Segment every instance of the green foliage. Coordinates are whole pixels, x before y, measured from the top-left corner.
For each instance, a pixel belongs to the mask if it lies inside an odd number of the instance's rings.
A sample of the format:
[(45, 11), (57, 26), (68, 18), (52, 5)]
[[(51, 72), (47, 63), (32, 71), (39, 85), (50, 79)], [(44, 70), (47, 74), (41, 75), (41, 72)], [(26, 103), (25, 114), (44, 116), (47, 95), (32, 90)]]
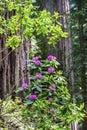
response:
[[(72, 100), (68, 90), (67, 88), (67, 84), (66, 79), (62, 76), (62, 72), (59, 70), (58, 69), (59, 64), (55, 59), (49, 60), (49, 57), (45, 60), (41, 60), (41, 62), (39, 61), (39, 57), (35, 62), (35, 58), (37, 59), (37, 57), (35, 57), (34, 56), (33, 60), (30, 60), (30, 64), (29, 65), (31, 72), (30, 82), (29, 86), (24, 87), (25, 83), (22, 85), (22, 89), (20, 90), (20, 88), (17, 90), (20, 91), (22, 90), (25, 92), (26, 98), (25, 96), (25, 101), (27, 105), (28, 106), (23, 109), (23, 116), (26, 117), (30, 117), (30, 121), (34, 124), (36, 129), (41, 130), (49, 130), (47, 129), (54, 130), (70, 130), (70, 124), (74, 121), (79, 122), (84, 119), (85, 113), (83, 110), (84, 108), (84, 104), (81, 104), (80, 107), (79, 107), (70, 100)], [(56, 69), (52, 72), (51, 73), (47, 70), (51, 67)], [(36, 74), (38, 74), (38, 73), (42, 75), (40, 78), (36, 78)], [(34, 97), (32, 99), (31, 96), (33, 93)], [(38, 66), (38, 60), (40, 64)], [(53, 87), (53, 90), (50, 90), (50, 88), (52, 89)], [(54, 56), (49, 56), (51, 57), (53, 57)]]
[(0, 16), (0, 34), (6, 33), (4, 32), (6, 31), (2, 28), (3, 24), (3, 17)]
[(0, 34), (3, 34), (5, 32), (3, 28), (0, 28)]
[[(0, 130), (28, 130), (28, 128), (32, 130), (32, 127), (29, 127), (28, 123), (26, 123), (26, 121), (22, 116), (22, 110), (24, 106), (22, 102), (21, 102), (19, 98), (17, 98), (13, 101), (11, 97), (9, 97), (4, 100), (0, 100)], [(27, 121), (29, 121), (28, 119)]]
[(16, 34), (14, 33), (20, 29), (20, 24), (19, 17), (20, 19), (19, 15), (14, 15), (16, 16), (12, 16), (11, 19), (9, 19), (7, 26), (9, 32), (10, 30), (11, 34)]
[[(75, 79), (74, 84), (75, 82), (74, 87), (76, 94), (74, 93), (76, 96), (76, 100), (77, 98), (78, 103), (82, 102), (84, 97), (86, 98), (87, 93), (86, 95), (82, 95), (82, 91), (85, 91), (80, 87), (82, 86), (81, 71), (82, 66), (86, 65), (85, 66), (85, 72), (87, 68), (86, 62), (87, 60), (87, 37), (86, 33), (87, 35), (87, 30), (86, 26), (87, 20), (86, 15), (87, 17), (87, 9), (86, 4), (87, 6), (87, 1), (85, 0), (81, 2), (82, 10), (78, 11), (78, 2), (74, 0), (71, 0), (70, 3), (71, 7), (71, 11), (70, 15), (71, 21), (69, 21), (70, 27), (71, 25), (72, 36), (73, 52), (73, 61), (74, 63), (72, 68), (74, 72)], [(81, 21), (81, 26), (83, 26), (83, 30), (81, 30), (81, 32), (83, 36), (84, 37), (79, 37), (79, 32), (78, 34), (79, 29), (79, 25), (80, 26), (78, 22), (78, 18), (80, 14), (82, 16)], [(84, 53), (83, 54), (83, 58), (84, 56), (85, 60), (83, 59), (84, 60), (82, 64), (81, 62), (81, 58), (80, 53)], [(80, 43), (81, 39), (79, 38), (82, 38), (83, 44), (83, 48), (80, 47)], [(86, 79), (86, 83), (87, 85), (87, 81)], [(85, 74), (86, 76), (86, 71)], [(86, 78), (87, 80), (87, 75)], [(81, 51), (82, 49), (82, 52)]]
[[(4, 24), (3, 21), (4, 20), (0, 20), (1, 24), (1, 28), (0, 33), (5, 33), (5, 34), (9, 32), (11, 34), (10, 38), (11, 39), (11, 37), (15, 37), (15, 34), (19, 34), (19, 31), (21, 36), (31, 41), (31, 38), (33, 38), (37, 41), (39, 40), (41, 42), (44, 40), (42, 39), (46, 39), (47, 43), (49, 44), (53, 44), (53, 45), (57, 43), (61, 38), (63, 38), (67, 37), (67, 33), (63, 31), (59, 22), (58, 21), (59, 17), (60, 17), (58, 13), (55, 12), (54, 15), (51, 16), (50, 12), (45, 11), (47, 10), (40, 11), (32, 4), (32, 0), (26, 0), (26, 2), (22, 2), (21, 0), (17, 1), (7, 1), (7, 0), (2, 2), (1, 7), (3, 6), (4, 8), (4, 10), (2, 10), (2, 17), (0, 19), (1, 19), (3, 18), (3, 14), (7, 8), (9, 12), (13, 12), (13, 15), (9, 17), (11, 18), (4, 19), (5, 23)], [(11, 40), (10, 41), (8, 36), (9, 45), (8, 42), (6, 47), (11, 47), (12, 49), (19, 46), (20, 45), (20, 41), (16, 41), (15, 44)], [(2, 27), (2, 22), (3, 24), (3, 26)], [(34, 0), (33, 3), (35, 3)], [(15, 39), (18, 40), (20, 39)], [(5, 27), (5, 31), (4, 29)]]
[(15, 48), (19, 46), (22, 41), (21, 37), (20, 36), (12, 35), (14, 36), (9, 36), (6, 43), (6, 47), (11, 47), (14, 51)]

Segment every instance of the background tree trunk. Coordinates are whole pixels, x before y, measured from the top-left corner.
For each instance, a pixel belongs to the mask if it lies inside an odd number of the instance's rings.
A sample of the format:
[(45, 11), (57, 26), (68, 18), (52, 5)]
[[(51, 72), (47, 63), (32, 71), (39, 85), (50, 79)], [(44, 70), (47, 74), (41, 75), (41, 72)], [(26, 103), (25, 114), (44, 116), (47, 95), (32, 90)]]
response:
[[(46, 0), (48, 1), (44, 0), (41, 0), (41, 6), (42, 8), (47, 10), (51, 12), (52, 15), (54, 11), (56, 11), (61, 15), (60, 22), (63, 26), (63, 30), (67, 31), (68, 33), (68, 38), (66, 39), (62, 39), (58, 44), (57, 42), (56, 49), (51, 46), (49, 47), (48, 45), (49, 51), (48, 55), (50, 53), (56, 55), (58, 59), (62, 66), (61, 69), (63, 69), (64, 74), (65, 78), (66, 76), (68, 80), (68, 86), (71, 94), (73, 98), (75, 98), (74, 95), (75, 90), (74, 89), (74, 75), (72, 67), (73, 67), (73, 63), (72, 52), (73, 52), (72, 47), (72, 40), (70, 27), (68, 23), (69, 21), (70, 9), (69, 0), (63, 1), (65, 0), (50, 0), (52, 1)], [(71, 124), (71, 129), (74, 130), (78, 130), (78, 127), (76, 123), (75, 122)], [(74, 101), (76, 100), (72, 101), (75, 103)]]
[(54, 11), (60, 12), (59, 13), (61, 16), (60, 21), (63, 26), (63, 30), (67, 31), (69, 36), (68, 37), (67, 39), (62, 39), (58, 44), (57, 42), (56, 49), (49, 45), (48, 46), (48, 52), (49, 50), (48, 54), (50, 54), (50, 53), (55, 55), (59, 58), (58, 59), (62, 66), (63, 72), (64, 70), (64, 75), (69, 79), (68, 82), (69, 89), (71, 92), (71, 94), (74, 94), (74, 89), (71, 89), (74, 87), (72, 87), (74, 84), (74, 75), (72, 67), (73, 67), (72, 51), (72, 41), (70, 28), (69, 23), (68, 25), (70, 11), (69, 0), (64, 1), (62, 0), (54, 0), (56, 1), (52, 0), (51, 1), (47, 0), (49, 1), (43, 0), (45, 1), (41, 0), (42, 1), (41, 3), (41, 7), (43, 7), (43, 9), (47, 9), (49, 11), (53, 14)]
[[(29, 70), (27, 66), (28, 62), (27, 62), (29, 54), (29, 42), (22, 38), (22, 43), (21, 43), (22, 45), (14, 50), (13, 50), (10, 48), (5, 48), (6, 41), (9, 34), (8, 31), (6, 35), (0, 35), (0, 98), (1, 98), (5, 97), (7, 93), (13, 95), (13, 97), (15, 96), (15, 92), (16, 88), (18, 88), (23, 82), (27, 82), (29, 85)], [(9, 10), (5, 10), (4, 15), (4, 16), (7, 21), (11, 16), (15, 15), (13, 10), (13, 12), (11, 12), (7, 11)]]
[[(78, 16), (78, 24), (79, 28), (78, 26), (79, 31), (79, 35), (78, 33), (79, 38), (80, 50), (80, 61), (81, 67), (80, 68), (81, 78), (81, 82), (82, 94), (85, 105), (85, 108), (87, 112), (87, 96), (85, 95), (87, 95), (86, 80), (86, 75), (84, 74), (86, 74), (85, 59), (84, 47), (83, 36), (83, 18), (82, 11), (81, 13), (83, 6), (82, 8), (83, 4), (83, 1), (82, 0), (78, 0), (78, 13), (79, 11)], [(87, 118), (85, 118), (83, 122), (83, 126), (82, 130), (87, 130)]]

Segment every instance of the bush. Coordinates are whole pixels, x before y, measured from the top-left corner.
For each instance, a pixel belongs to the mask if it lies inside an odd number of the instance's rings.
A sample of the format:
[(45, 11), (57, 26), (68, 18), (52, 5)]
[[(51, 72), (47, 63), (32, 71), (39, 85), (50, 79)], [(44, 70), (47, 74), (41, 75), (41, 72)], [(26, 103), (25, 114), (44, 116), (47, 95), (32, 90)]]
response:
[(13, 101), (11, 97), (9, 97), (4, 100), (0, 100), (0, 130), (30, 130), (28, 129), (33, 130), (32, 123), (30, 127), (30, 125), (28, 125), (29, 120), (28, 118), (24, 119), (22, 115), (22, 111), (23, 109), (26, 105), (27, 104), (23, 104), (20, 100), (21, 99), (17, 98)]
[(40, 130), (69, 130), (70, 128), (70, 124), (74, 121), (78, 122), (82, 120), (85, 115), (84, 111), (83, 113), (84, 104), (81, 104), (79, 108), (76, 104), (73, 104), (72, 102), (71, 95), (70, 95), (68, 90), (67, 87), (67, 83), (65, 77), (62, 76), (62, 72), (59, 70), (58, 69), (59, 64), (55, 56), (49, 55), (46, 60), (42, 60), (40, 61), (38, 57), (33, 57), (31, 61), (30, 59), (30, 66), (29, 64), (31, 75), (30, 80), (30, 84), (24, 83), (22, 85), (17, 91), (24, 91), (26, 95), (25, 100), (26, 104), (27, 102), (27, 108), (26, 106), (23, 110), (23, 116), (25, 117), (29, 117), (30, 119), (30, 123), (31, 125), (31, 121), (34, 125), (35, 129)]

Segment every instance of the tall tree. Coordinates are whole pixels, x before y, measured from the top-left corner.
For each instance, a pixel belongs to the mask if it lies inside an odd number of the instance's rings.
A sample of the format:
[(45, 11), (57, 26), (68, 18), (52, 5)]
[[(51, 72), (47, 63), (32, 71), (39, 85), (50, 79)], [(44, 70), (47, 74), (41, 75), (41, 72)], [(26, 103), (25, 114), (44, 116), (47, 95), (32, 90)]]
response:
[(67, 39), (62, 39), (61, 42), (57, 43), (56, 48), (51, 47), (53, 46), (49, 47), (48, 47), (49, 52), (51, 52), (51, 53), (56, 55), (60, 61), (61, 65), (62, 63), (62, 68), (66, 77), (68, 77), (69, 81), (69, 87), (71, 88), (69, 88), (71, 92), (73, 91), (71, 86), (74, 84), (74, 76), (72, 68), (73, 64), (72, 55), (72, 41), (70, 28), (69, 23), (68, 25), (70, 11), (69, 0), (64, 1), (60, 0), (62, 1), (58, 0), (60, 1), (56, 0), (51, 1), (47, 0), (49, 1), (44, 0), (44, 1), (42, 0), (41, 2), (41, 6), (43, 9), (47, 9), (49, 11), (53, 14), (55, 10), (56, 11), (61, 15), (60, 22), (61, 23), (64, 30), (68, 32), (68, 36), (69, 35)]
[[(85, 1), (76, 0), (75, 2), (75, 0), (71, 0), (71, 14), (72, 22), (71, 20), (72, 29), (71, 27), (72, 31), (73, 39), (74, 57), (74, 70), (75, 78), (76, 98), (78, 99), (77, 101), (83, 102), (84, 100), (86, 110), (87, 112), (87, 88), (86, 83), (87, 85), (86, 72), (86, 65), (87, 45), (86, 35), (87, 31), (86, 25), (87, 21), (86, 17), (87, 13), (87, 5), (86, 7), (87, 1), (83, 0)], [(86, 129), (87, 129), (87, 121), (86, 121), (87, 119), (85, 119), (83, 123), (83, 130)]]
[[(74, 97), (74, 75), (72, 67), (73, 67), (73, 63), (72, 52), (73, 52), (72, 47), (72, 43), (71, 30), (69, 24), (70, 17), (69, 19), (70, 11), (70, 5), (69, 0), (64, 1), (62, 0), (57, 0), (53, 1), (55, 0), (48, 1), (50, 0), (45, 1), (47, 0), (42, 1), (44, 0), (41, 0), (41, 6), (42, 8), (47, 10), (51, 12), (51, 14), (55, 13), (53, 12), (56, 11), (61, 15), (60, 22), (63, 26), (63, 29), (68, 32), (68, 38), (66, 39), (62, 39), (58, 44), (57, 42), (56, 48), (53, 49), (51, 45), (51, 47), (48, 48), (50, 48), (49, 51), (50, 52), (53, 54), (55, 54), (58, 58), (61, 64), (62, 64), (62, 68), (65, 76), (67, 77), (68, 81), (69, 90), (70, 90), (72, 97)], [(78, 128), (76, 123), (73, 123), (71, 127), (72, 130), (77, 130)]]
[[(86, 74), (85, 61), (85, 56), (84, 49), (83, 34), (83, 13), (82, 15), (83, 7), (83, 1), (82, 0), (78, 0), (78, 23), (79, 35), (78, 33), (80, 48), (80, 60), (81, 66), (80, 70), (81, 74), (81, 80), (82, 94), (84, 101), (86, 110), (87, 112), (87, 95), (86, 97), (87, 93), (86, 82), (86, 77), (85, 72)], [(85, 118), (85, 120), (83, 122), (83, 130), (86, 130), (87, 128), (87, 118)]]
[[(30, 83), (29, 82), (29, 70), (27, 66), (28, 62), (27, 64), (29, 49), (29, 42), (26, 40), (21, 36), (21, 46), (15, 49), (15, 50), (10, 48), (12, 47), (6, 48), (5, 47), (7, 40), (8, 37), (12, 36), (11, 30), (9, 31), (5, 28), (3, 21), (1, 21), (0, 21), (2, 26), (0, 27), (3, 27), (4, 25), (4, 29), (6, 29), (6, 33), (0, 35), (0, 84), (1, 82), (0, 89), (0, 98), (1, 98), (5, 97), (7, 93), (8, 93), (12, 94), (12, 92), (14, 97), (14, 90), (18, 87), (24, 82)], [(0, 13), (3, 18), (3, 19), (1, 17), (1, 20), (5, 19), (4, 20), (4, 22), (9, 23), (7, 24), (11, 23), (9, 21), (13, 19), (13, 16), (15, 19), (16, 14), (15, 10), (10, 10), (7, 8), (7, 4), (6, 6), (3, 0), (1, 8), (4, 8)], [(15, 39), (14, 44), (14, 45), (16, 44), (15, 41), (17, 41), (17, 39), (16, 39), (19, 34), (21, 35), (21, 28), (20, 31), (15, 29), (16, 28), (15, 24), (18, 25), (18, 21), (17, 21), (14, 19), (16, 23), (14, 23), (13, 31), (14, 30), (16, 30), (15, 33), (16, 34), (12, 37)], [(11, 41), (7, 42), (10, 44), (12, 43), (10, 43)], [(13, 26), (12, 23), (11, 25), (12, 27)]]

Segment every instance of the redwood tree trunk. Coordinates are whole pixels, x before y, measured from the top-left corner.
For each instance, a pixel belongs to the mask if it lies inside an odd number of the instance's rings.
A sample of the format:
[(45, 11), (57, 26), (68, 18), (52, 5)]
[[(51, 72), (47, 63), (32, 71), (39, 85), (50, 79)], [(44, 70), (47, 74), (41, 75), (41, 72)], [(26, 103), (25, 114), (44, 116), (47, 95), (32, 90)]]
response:
[[(86, 74), (85, 60), (84, 46), (83, 37), (83, 20), (82, 11), (81, 13), (83, 6), (82, 8), (83, 4), (82, 5), (83, 1), (82, 0), (78, 0), (78, 12), (80, 12), (78, 16), (78, 20), (79, 30), (79, 37), (80, 51), (80, 61), (81, 67), (80, 68), (81, 78), (81, 82), (82, 94), (85, 105), (86, 112), (87, 110), (87, 94), (86, 81), (86, 77), (85, 72)], [(82, 130), (87, 130), (87, 118), (85, 118), (83, 122), (83, 126)]]
[[(63, 71), (64, 71), (64, 74), (67, 78), (68, 76), (69, 82), (68, 87), (69, 85), (69, 90), (70, 90), (72, 94), (74, 90), (74, 88), (73, 90), (71, 86), (73, 86), (74, 82), (74, 76), (72, 66), (73, 66), (72, 53), (72, 43), (71, 32), (70, 27), (68, 23), (69, 19), (68, 14), (69, 16), (70, 12), (69, 0), (63, 1), (65, 0), (50, 0), (52, 1), (46, 0), (41, 0), (41, 6), (43, 9), (47, 9), (49, 11), (53, 14), (54, 11), (56, 11), (60, 13), (60, 15), (62, 15), (61, 19), (60, 17), (60, 22), (61, 22), (63, 26), (63, 30), (67, 31), (69, 36), (68, 37), (67, 39), (62, 39), (58, 44), (57, 42), (56, 49), (49, 45), (48, 48), (49, 48), (48, 50), (49, 52), (47, 53), (51, 53), (57, 56), (60, 63), (61, 63)], [(46, 48), (47, 50), (47, 47)]]
[[(10, 48), (5, 48), (5, 46), (8, 35), (10, 35), (7, 31), (7, 34), (5, 35), (0, 35), (0, 98), (1, 98), (5, 97), (7, 93), (9, 94), (13, 94), (13, 98), (15, 96), (15, 92), (16, 88), (20, 87), (23, 82), (27, 82), (29, 85), (29, 70), (27, 66), (28, 62), (26, 61), (28, 61), (29, 47), (29, 42), (25, 40), (22, 36), (22, 43), (21, 43), (22, 45), (14, 50), (14, 51)], [(7, 11), (9, 10), (5, 10), (4, 15), (4, 16), (7, 21), (11, 16), (15, 15), (13, 10), (13, 12), (11, 12)], [(18, 33), (20, 33), (19, 31)]]
[[(51, 12), (52, 15), (54, 11), (56, 11), (61, 15), (63, 16), (60, 18), (60, 22), (61, 22), (63, 26), (63, 30), (67, 31), (69, 36), (68, 37), (67, 39), (63, 39), (58, 43), (57, 43), (56, 47), (56, 51), (55, 48), (54, 50), (52, 46), (49, 47), (49, 53), (53, 54), (57, 56), (60, 63), (61, 63), (65, 78), (66, 76), (68, 80), (68, 85), (70, 92), (73, 98), (74, 96), (74, 75), (72, 67), (73, 66), (72, 51), (72, 41), (71, 32), (69, 24), (68, 25), (69, 19), (70, 9), (69, 0), (50, 0), (52, 1), (48, 0), (41, 0), (41, 4), (43, 6), (41, 6), (42, 8), (47, 10)], [(74, 130), (78, 130), (78, 127), (76, 123), (72, 123), (71, 125), (71, 129)]]

